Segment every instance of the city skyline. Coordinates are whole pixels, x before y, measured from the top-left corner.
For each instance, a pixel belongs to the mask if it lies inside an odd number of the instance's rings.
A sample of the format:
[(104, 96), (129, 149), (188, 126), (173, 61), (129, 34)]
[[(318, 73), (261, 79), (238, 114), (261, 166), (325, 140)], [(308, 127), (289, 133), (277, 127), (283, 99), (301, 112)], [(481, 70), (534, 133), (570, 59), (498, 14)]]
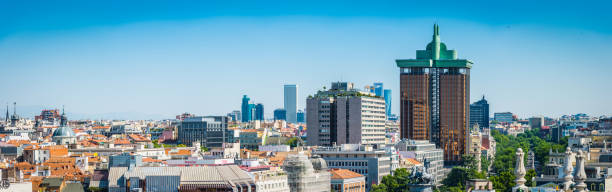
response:
[[(347, 9), (338, 14), (326, 14), (329, 10), (318, 11), (311, 5), (294, 13), (272, 10), (267, 14), (252, 10), (242, 15), (236, 11), (197, 14), (192, 8), (180, 16), (155, 15), (149, 12), (160, 7), (145, 7), (146, 13), (141, 15), (127, 15), (126, 19), (114, 21), (85, 12), (87, 8), (71, 13), (51, 15), (49, 20), (37, 21), (45, 12), (63, 10), (57, 6), (37, 14), (32, 11), (17, 14), (25, 5), (8, 5), (14, 9), (0, 11), (2, 16), (10, 16), (11, 20), (0, 21), (0, 55), (3, 72), (0, 81), (5, 83), (0, 99), (0, 104), (18, 102), (18, 114), (30, 118), (42, 109), (66, 106), (68, 115), (75, 114), (79, 118), (97, 119), (109, 114), (128, 119), (148, 119), (171, 118), (183, 112), (205, 115), (222, 115), (240, 108), (240, 98), (245, 94), (269, 108), (264, 116), (272, 117), (272, 109), (283, 108), (282, 84), (295, 84), (299, 85), (298, 106), (305, 106), (306, 97), (333, 81), (352, 81), (359, 87), (375, 82), (384, 82), (385, 88), (393, 90), (393, 114), (399, 114), (399, 87), (394, 58), (416, 58), (412, 51), (427, 43), (431, 24), (440, 23), (445, 41), (452, 42), (448, 48), (459, 50), (460, 58), (468, 58), (476, 63), (471, 75), (471, 104), (485, 94), (491, 106), (490, 113), (509, 111), (523, 118), (538, 115), (555, 117), (565, 114), (586, 113), (593, 116), (612, 115), (608, 110), (612, 103), (606, 96), (612, 93), (609, 83), (612, 79), (605, 72), (612, 67), (604, 62), (612, 39), (608, 16), (601, 17), (595, 13), (549, 21), (546, 16), (527, 10), (527, 15), (509, 19), (510, 8), (502, 8), (490, 18), (476, 17), (479, 12), (452, 17), (448, 15), (436, 16), (395, 15), (390, 13), (398, 3), (389, 3), (382, 6), (371, 7), (373, 11), (361, 13)], [(550, 9), (555, 10), (573, 6), (565, 4)], [(82, 19), (70, 18), (71, 14), (82, 14)], [(585, 13), (586, 8), (578, 5), (574, 9)], [(137, 5), (125, 6), (124, 13)], [(340, 5), (330, 4), (324, 7), (331, 9)], [(354, 9), (361, 10), (368, 6), (362, 5)], [(45, 9), (44, 5), (31, 10)], [(290, 8), (298, 6), (279, 4)], [(327, 66), (331, 70), (318, 70)]]

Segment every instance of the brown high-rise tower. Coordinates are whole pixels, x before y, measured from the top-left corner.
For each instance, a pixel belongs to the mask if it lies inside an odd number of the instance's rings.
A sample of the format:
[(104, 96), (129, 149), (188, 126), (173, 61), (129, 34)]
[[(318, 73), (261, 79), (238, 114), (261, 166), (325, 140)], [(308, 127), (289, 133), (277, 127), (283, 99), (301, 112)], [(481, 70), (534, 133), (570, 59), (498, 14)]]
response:
[(457, 54), (455, 50), (448, 50), (445, 44), (440, 41), (438, 25), (434, 25), (433, 40), (427, 45), (426, 50), (417, 50), (415, 59), (399, 59), (395, 61), (400, 69), (400, 90), (401, 108), (400, 121), (401, 123), (401, 139), (430, 140), (444, 150), (444, 159), (447, 164), (460, 163), (461, 155), (466, 154), (466, 147), (469, 122), (469, 78), (472, 62), (464, 59), (457, 59)]

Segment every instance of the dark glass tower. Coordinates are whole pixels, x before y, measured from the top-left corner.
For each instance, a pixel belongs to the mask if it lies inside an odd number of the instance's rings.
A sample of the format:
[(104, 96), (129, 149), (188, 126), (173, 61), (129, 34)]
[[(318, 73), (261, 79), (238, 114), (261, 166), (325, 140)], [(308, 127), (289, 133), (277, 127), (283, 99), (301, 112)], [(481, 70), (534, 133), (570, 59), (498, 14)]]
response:
[(470, 105), (470, 127), (473, 127), (476, 123), (481, 127), (488, 128), (489, 126), (489, 105), (487, 101), (483, 95), (482, 99)]
[(242, 112), (242, 122), (250, 122), (252, 119), (252, 104), (250, 104), (250, 98), (245, 95), (244, 95), (242, 99), (241, 114)]
[(434, 25), (434, 32), (432, 41), (427, 45), (426, 50), (416, 50), (416, 59), (399, 59), (395, 61), (400, 69), (400, 118), (401, 138), (420, 140), (430, 140), (444, 150), (444, 158), (446, 164), (460, 163), (462, 155), (466, 153), (466, 147), (469, 122), (469, 78), (472, 61), (457, 58), (456, 50), (448, 50), (445, 44), (440, 41), (438, 25)]
[(264, 119), (264, 108), (263, 104), (259, 103), (255, 105), (255, 116), (254, 120), (259, 120), (263, 121)]

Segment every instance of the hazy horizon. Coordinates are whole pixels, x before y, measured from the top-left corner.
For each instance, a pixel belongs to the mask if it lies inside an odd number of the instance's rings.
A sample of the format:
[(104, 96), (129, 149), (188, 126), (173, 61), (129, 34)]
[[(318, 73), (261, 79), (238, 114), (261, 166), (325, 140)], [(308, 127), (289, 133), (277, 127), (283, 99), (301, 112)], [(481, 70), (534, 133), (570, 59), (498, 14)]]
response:
[(538, 115), (556, 117), (567, 114), (585, 113), (592, 116), (611, 115), (612, 76), (608, 74), (612, 67), (607, 56), (612, 50), (612, 18), (605, 14), (605, 5), (593, 7), (581, 4), (561, 3), (549, 7), (545, 4), (522, 7), (520, 3), (472, 6), (449, 2), (445, 4), (392, 2), (375, 4), (343, 2), (303, 4), (282, 2), (268, 3), (236, 2), (227, 4), (198, 2), (189, 4), (173, 3), (119, 3), (111, 1), (106, 3), (42, 2), (32, 5), (20, 2), (0, 6), (0, 16), (9, 19), (0, 20), (0, 80), (3, 84), (0, 100), (3, 118), (6, 105), (17, 101), (18, 113), (31, 118), (43, 108), (60, 108), (64, 104), (70, 119), (99, 119), (104, 116), (128, 119), (145, 117), (170, 118), (184, 112), (202, 115), (223, 115), (240, 108), (242, 95), (247, 95), (255, 102), (264, 104), (266, 118), (270, 118), (274, 109), (283, 107), (283, 84), (298, 84), (299, 109), (305, 109), (305, 98), (334, 81), (351, 81), (359, 88), (383, 81), (385, 89), (393, 89), (392, 112), (399, 114), (399, 70), (395, 64), (395, 59), (415, 58), (415, 50), (423, 49), (431, 39), (433, 23), (439, 23), (441, 39), (450, 49), (457, 50), (459, 57), (474, 61), (471, 73), (471, 103), (485, 95), (491, 106), (491, 113), (510, 111), (522, 118)]

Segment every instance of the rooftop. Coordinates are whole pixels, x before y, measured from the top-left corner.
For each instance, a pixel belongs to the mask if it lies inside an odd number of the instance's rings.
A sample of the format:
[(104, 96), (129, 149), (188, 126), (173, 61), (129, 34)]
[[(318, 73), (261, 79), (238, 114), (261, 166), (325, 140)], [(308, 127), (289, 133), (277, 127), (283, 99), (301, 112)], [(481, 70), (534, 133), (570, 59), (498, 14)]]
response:
[(365, 176), (347, 169), (333, 169), (331, 170), (330, 171), (331, 175), (331, 179), (347, 179), (360, 177), (364, 177)]

